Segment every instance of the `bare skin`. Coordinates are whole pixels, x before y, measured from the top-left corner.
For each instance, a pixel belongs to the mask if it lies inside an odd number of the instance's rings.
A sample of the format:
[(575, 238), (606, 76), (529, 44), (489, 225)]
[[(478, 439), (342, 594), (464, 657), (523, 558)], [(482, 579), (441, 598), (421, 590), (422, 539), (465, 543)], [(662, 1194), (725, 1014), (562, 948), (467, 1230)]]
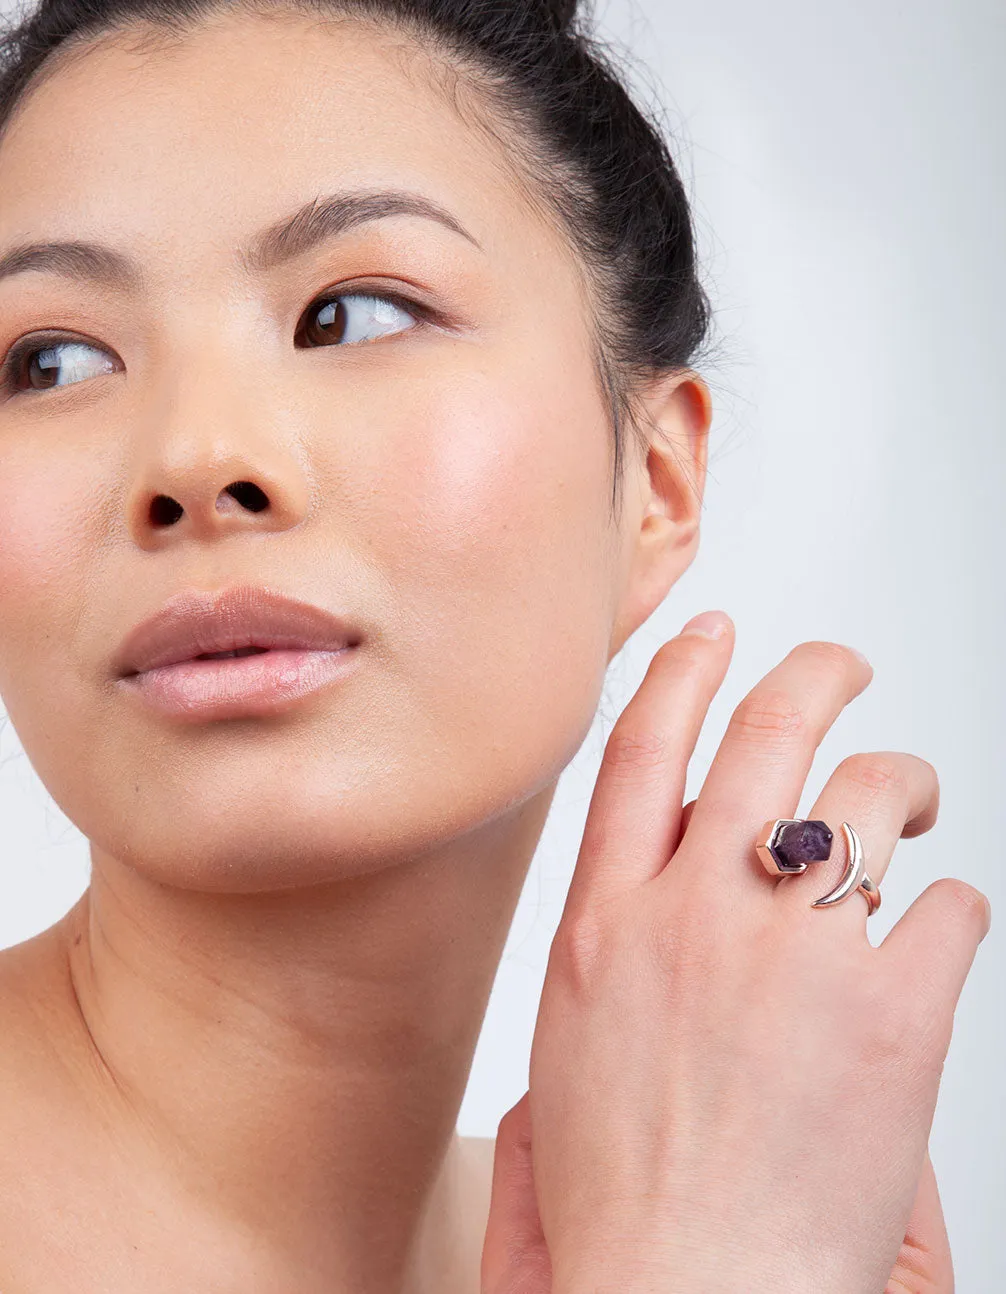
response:
[[(559, 775), (588, 733), (610, 659), (690, 565), (697, 547), (709, 417), (708, 391), (693, 373), (656, 380), (639, 398), (657, 438), (647, 455), (628, 445), (619, 519), (610, 517), (611, 433), (590, 347), (593, 306), (571, 247), (511, 169), (509, 152), (445, 94), (414, 46), (377, 28), (233, 14), (141, 55), (123, 33), (60, 61), (22, 104), (0, 146), (0, 255), (27, 242), (92, 239), (134, 258), (144, 283), (134, 291), (37, 269), (0, 280), (0, 357), (22, 338), (68, 335), (61, 386), (3, 391), (0, 414), (0, 697), (40, 778), (91, 843), (92, 881), (85, 896), (57, 926), (0, 956), (4, 1037), (0, 1197), (0, 1287), (8, 1294), (86, 1287), (107, 1292), (471, 1294), (478, 1286), (492, 1143), (465, 1144), (455, 1125), (496, 967)], [(181, 726), (146, 711), (118, 691), (108, 663), (124, 634), (181, 588), (219, 589), (247, 581), (341, 612), (365, 631), (362, 668), (341, 684), (269, 719)], [(260, 231), (325, 193), (386, 187), (415, 191), (447, 208), (481, 246), (432, 220), (402, 214), (359, 225), (266, 272), (251, 273), (236, 256)], [(409, 292), (439, 315), (357, 343), (294, 347), (296, 326), (324, 291)], [(226, 491), (235, 480), (257, 484), (269, 506), (253, 512)], [(159, 525), (150, 505), (163, 495), (183, 510), (175, 526)]]
[[(83, 1021), (67, 970), (67, 942), (78, 948), (87, 906), (86, 893), (63, 920), (39, 935), (0, 953), (0, 1019), (6, 1044), (1, 1077), (4, 1189), (0, 1232), (3, 1294), (26, 1294), (65, 1287), (84, 1270), (101, 1289), (168, 1290), (182, 1288), (239, 1289), (242, 1280), (248, 1288), (279, 1291), (295, 1274), (270, 1269), (268, 1253), (245, 1253), (203, 1203), (180, 1195), (157, 1164), (149, 1163), (141, 1170), (121, 1142), (130, 1129), (114, 1106), (113, 1078), (92, 1085), (94, 1067), (101, 1064)], [(420, 1244), (429, 1282), (449, 1291), (476, 1291), (489, 1208), (496, 1139), (453, 1135), (424, 1204), (429, 1216)], [(303, 1267), (295, 1279), (306, 1282), (311, 1272)]]

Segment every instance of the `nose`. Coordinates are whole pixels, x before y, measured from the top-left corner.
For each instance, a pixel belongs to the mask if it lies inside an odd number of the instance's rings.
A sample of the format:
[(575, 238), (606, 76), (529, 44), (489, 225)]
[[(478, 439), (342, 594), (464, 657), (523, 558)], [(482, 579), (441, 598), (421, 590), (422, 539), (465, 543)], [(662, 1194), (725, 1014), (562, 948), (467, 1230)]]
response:
[(227, 304), (216, 303), (210, 316), (188, 308), (161, 345), (165, 358), (134, 406), (127, 452), (127, 470), (133, 478), (126, 500), (128, 524), (136, 544), (152, 550), (190, 540), (212, 543), (234, 535), (280, 531), (296, 527), (307, 515), (312, 500), (313, 470), (308, 445), (312, 443), (298, 406), (291, 399), (288, 373), (277, 372), (264, 355), (260, 338), (244, 310), (233, 317)]
[(128, 525), (135, 541), (142, 548), (157, 549), (186, 539), (213, 542), (237, 534), (287, 530), (299, 524), (308, 512), (309, 490), (305, 467), (285, 437), (257, 435), (248, 424), (242, 429), (232, 423), (232, 431), (206, 436), (194, 432), (149, 438), (158, 445), (139, 475), (127, 503)]

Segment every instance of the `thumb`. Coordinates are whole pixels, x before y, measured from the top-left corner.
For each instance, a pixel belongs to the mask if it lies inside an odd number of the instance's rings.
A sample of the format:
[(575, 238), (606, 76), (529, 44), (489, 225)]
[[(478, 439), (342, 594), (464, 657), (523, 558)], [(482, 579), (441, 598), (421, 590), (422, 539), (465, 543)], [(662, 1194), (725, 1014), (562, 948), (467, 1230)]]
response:
[(884, 1294), (954, 1294), (954, 1276), (949, 1242), (934, 1169), (927, 1150), (915, 1202), (895, 1267)]
[(532, 1171), (529, 1093), (525, 1094), (501, 1119), (496, 1140), (489, 1212), (481, 1266), (481, 1294), (549, 1294), (551, 1287), (551, 1266), (540, 1222)]

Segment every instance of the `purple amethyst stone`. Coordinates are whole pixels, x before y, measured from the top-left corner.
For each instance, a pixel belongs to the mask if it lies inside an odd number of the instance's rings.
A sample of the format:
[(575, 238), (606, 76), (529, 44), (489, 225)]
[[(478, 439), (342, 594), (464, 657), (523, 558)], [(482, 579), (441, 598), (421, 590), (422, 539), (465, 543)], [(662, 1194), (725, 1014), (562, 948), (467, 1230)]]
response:
[(810, 862), (828, 860), (834, 835), (825, 822), (818, 820), (806, 820), (783, 825), (777, 832), (771, 846), (772, 851), (782, 869), (800, 871)]

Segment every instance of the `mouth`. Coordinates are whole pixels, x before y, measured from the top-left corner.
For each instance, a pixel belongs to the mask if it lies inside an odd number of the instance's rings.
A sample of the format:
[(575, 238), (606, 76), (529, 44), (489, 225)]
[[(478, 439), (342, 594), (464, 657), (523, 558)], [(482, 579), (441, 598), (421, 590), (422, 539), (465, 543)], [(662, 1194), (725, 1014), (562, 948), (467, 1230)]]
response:
[(260, 715), (286, 710), (297, 701), (346, 675), (363, 635), (324, 609), (262, 589), (239, 587), (218, 594), (188, 592), (176, 595), (159, 611), (127, 635), (112, 665), (117, 684), (152, 709), (181, 719), (196, 720)]

